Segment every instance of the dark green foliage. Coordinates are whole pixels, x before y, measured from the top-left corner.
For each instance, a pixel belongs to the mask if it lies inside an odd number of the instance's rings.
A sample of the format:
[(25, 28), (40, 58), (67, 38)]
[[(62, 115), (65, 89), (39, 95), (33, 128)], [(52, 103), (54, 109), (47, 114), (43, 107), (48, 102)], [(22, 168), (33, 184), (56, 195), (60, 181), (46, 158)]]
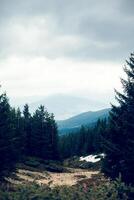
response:
[(12, 149), (14, 152), (14, 157), (15, 159), (15, 156), (17, 161), (19, 159), (21, 154), (23, 153), (22, 148), (23, 148), (22, 144), (23, 140), (23, 122), (21, 113), (19, 107), (16, 111), (14, 108), (11, 108), (11, 123), (13, 134), (12, 136), (11, 136), (13, 140), (12, 143)]
[(31, 155), (32, 151), (31, 153), (32, 146), (31, 142), (32, 138), (32, 119), (31, 115), (29, 111), (29, 107), (28, 104), (25, 104), (23, 112), (23, 141), (22, 139), (23, 143), (23, 153), (26, 155)]
[(34, 113), (32, 120), (32, 141), (31, 139), (32, 147), (32, 156), (35, 156), (40, 157), (46, 159), (58, 159), (58, 136), (57, 127), (54, 118), (53, 114), (49, 114), (48, 112), (44, 110), (44, 106), (40, 106), (38, 110)]
[(47, 134), (46, 129), (47, 131), (46, 122), (45, 116), (46, 114), (43, 106), (40, 106), (39, 109), (37, 109), (33, 116), (32, 123), (33, 121), (32, 132), (32, 155), (39, 157), (39, 156), (43, 158), (43, 157), (45, 158), (46, 157), (46, 153), (45, 151), (47, 146), (48, 140)]
[(101, 120), (99, 119), (96, 124), (93, 130), (93, 143), (94, 151), (97, 153), (103, 152), (103, 142), (102, 138), (106, 135), (107, 131), (107, 128), (108, 124), (106, 119)]
[(29, 167), (34, 167), (35, 168), (39, 167), (40, 163), (39, 160), (33, 157), (26, 157), (28, 158), (24, 160), (24, 164)]
[(11, 166), (16, 160), (18, 156), (17, 148), (19, 143), (19, 139), (15, 123), (14, 115), (15, 117), (15, 111), (13, 110), (11, 110), (6, 94), (2, 94), (1, 96), (0, 94), (0, 173), (2, 173), (2, 171), (9, 169)]
[(44, 108), (44, 106), (40, 106), (36, 111), (32, 117), (27, 104), (24, 106), (23, 115), (22, 115), (18, 107), (18, 109), (11, 108), (6, 94), (1, 94), (0, 97), (0, 178), (4, 171), (8, 171), (17, 161), (23, 158), (23, 156), (36, 156), (41, 158), (54, 160), (58, 158), (58, 138), (57, 127), (54, 118), (53, 114), (49, 114)]
[(74, 156), (78, 156), (87, 155), (93, 153), (98, 153), (103, 152), (102, 143), (102, 136), (106, 134), (107, 122), (107, 120), (106, 119), (102, 120), (99, 119), (94, 128), (89, 128), (82, 126), (79, 132), (75, 133), (72, 133), (64, 135), (59, 138), (59, 145), (60, 151), (62, 158), (68, 158)]
[(103, 181), (103, 185), (101, 182), (95, 183), (88, 183), (84, 182), (72, 187), (63, 186), (52, 188), (48, 186), (43, 186), (45, 185), (40, 186), (34, 183), (32, 183), (29, 185), (22, 185), (18, 186), (15, 190), (9, 190), (3, 189), (5, 190), (0, 189), (0, 199), (3, 200), (77, 200), (128, 200), (133, 200), (134, 196), (134, 188), (129, 186), (127, 186), (123, 183), (122, 183), (120, 179), (115, 180), (117, 181), (109, 181), (107, 180)]
[(106, 155), (106, 157), (104, 163), (104, 169), (103, 169), (105, 173), (113, 178), (118, 177), (121, 172), (122, 177), (125, 182), (134, 184), (134, 54), (132, 54), (128, 62), (127, 60), (127, 65), (124, 69), (127, 75), (127, 80), (125, 80), (121, 79), (122, 85), (123, 85), (124, 93), (122, 94), (116, 91), (116, 98), (119, 102), (119, 106), (112, 106), (112, 110), (110, 114), (110, 117), (108, 133), (104, 139), (104, 144)]

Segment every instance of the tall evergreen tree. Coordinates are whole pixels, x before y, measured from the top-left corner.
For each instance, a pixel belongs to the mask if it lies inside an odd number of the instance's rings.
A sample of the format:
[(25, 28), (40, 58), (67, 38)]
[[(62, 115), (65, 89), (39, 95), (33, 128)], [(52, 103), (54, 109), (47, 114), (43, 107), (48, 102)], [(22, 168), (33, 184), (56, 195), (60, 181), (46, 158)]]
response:
[(22, 144), (23, 140), (22, 142), (23, 134), (22, 119), (20, 108), (19, 110), (19, 107), (16, 111), (15, 108), (11, 108), (10, 114), (11, 126), (12, 133), (11, 135), (12, 139), (11, 146), (12, 144), (12, 149), (14, 153), (14, 157), (16, 161), (19, 159), (22, 153)]
[(36, 111), (33, 116), (32, 125), (32, 139), (31, 137), (32, 143), (32, 149), (33, 155), (38, 156), (45, 159), (57, 159), (58, 157), (58, 136), (57, 127), (53, 115), (48, 113), (44, 108), (45, 107), (41, 105)]
[(47, 141), (46, 134), (46, 124), (45, 113), (44, 106), (41, 105), (35, 112), (33, 116), (32, 123), (32, 139), (31, 137), (32, 149), (33, 155), (36, 156), (40, 157), (45, 158), (46, 142), (47, 142), (46, 139)]
[(107, 119), (98, 119), (98, 120), (94, 128), (93, 132), (95, 133), (94, 136), (93, 143), (94, 151), (97, 153), (103, 152), (103, 139), (102, 139), (104, 136), (106, 132), (107, 126)]
[(48, 114), (46, 111), (46, 115), (47, 131), (47, 135), (48, 141), (47, 145), (48, 153), (50, 159), (57, 160), (59, 158), (58, 143), (58, 134), (57, 125), (54, 119), (54, 115), (52, 114)]
[(6, 94), (1, 94), (0, 97), (0, 172), (1, 172), (6, 169), (9, 169), (15, 161), (16, 159), (15, 145), (16, 143), (15, 129), (13, 129), (11, 117), (11, 109)]
[(32, 135), (32, 126), (31, 128), (32, 124), (30, 123), (32, 123), (31, 119), (31, 115), (29, 111), (29, 107), (28, 104), (26, 104), (24, 105), (23, 116), (23, 130), (24, 128), (23, 132), (24, 130), (23, 134), (23, 138), (22, 142), (23, 140), (23, 146), (24, 152), (26, 155), (30, 155), (32, 154), (31, 150), (32, 152), (31, 145), (32, 147), (31, 141), (32, 137), (31, 139)]
[(127, 80), (121, 79), (122, 84), (123, 86), (124, 92), (123, 94), (116, 91), (116, 99), (118, 100), (119, 104), (118, 106), (112, 106), (112, 110), (110, 114), (109, 129), (107, 134), (104, 140), (104, 146), (106, 154), (106, 157), (104, 161), (104, 165), (103, 169), (106, 174), (114, 178), (118, 176), (121, 173), (123, 180), (128, 183), (134, 183), (134, 54), (131, 54), (131, 56), (124, 69), (127, 75)]
[(77, 151), (79, 156), (80, 154), (80, 156), (85, 154), (87, 149), (86, 150), (87, 146), (87, 133), (86, 135), (87, 131), (86, 128), (83, 126), (82, 126), (79, 132), (78, 144), (78, 148)]

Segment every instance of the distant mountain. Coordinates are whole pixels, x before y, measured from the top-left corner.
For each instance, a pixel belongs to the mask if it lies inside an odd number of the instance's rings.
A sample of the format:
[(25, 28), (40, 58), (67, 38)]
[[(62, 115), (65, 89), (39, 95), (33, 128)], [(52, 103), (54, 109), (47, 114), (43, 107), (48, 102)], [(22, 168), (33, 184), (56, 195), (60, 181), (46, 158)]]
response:
[(91, 126), (96, 123), (98, 119), (102, 119), (108, 117), (110, 109), (110, 108), (106, 109), (105, 109), (93, 112), (92, 111), (86, 112), (80, 114), (70, 118), (66, 120), (57, 121), (58, 127), (58, 131), (59, 129), (60, 134), (62, 134), (70, 132), (76, 132), (74, 131), (79, 130), (82, 125)]
[(19, 106), (23, 111), (23, 105), (26, 103), (28, 103), (30, 107), (30, 111), (33, 113), (39, 106), (41, 104), (45, 106), (50, 113), (54, 113), (56, 121), (57, 120), (63, 120), (79, 114), (80, 113), (86, 112), (86, 111), (91, 109), (94, 110), (106, 107), (105, 102), (101, 101), (100, 99), (95, 100), (92, 96), (88, 99), (88, 98), (70, 95), (68, 94), (54, 94), (56, 95), (44, 96), (35, 96), (19, 98), (11, 99), (11, 101), (12, 105), (16, 107)]
[(86, 110), (88, 106), (89, 109), (90, 104), (91, 104), (89, 99), (87, 99), (79, 97), (69, 95), (57, 94), (58, 95), (54, 95), (46, 97), (45, 97), (38, 101), (31, 104), (30, 105), (31, 109), (34, 110), (41, 104), (45, 105), (46, 109), (47, 107), (48, 112), (50, 112), (54, 113), (56, 119), (66, 119), (79, 113)]

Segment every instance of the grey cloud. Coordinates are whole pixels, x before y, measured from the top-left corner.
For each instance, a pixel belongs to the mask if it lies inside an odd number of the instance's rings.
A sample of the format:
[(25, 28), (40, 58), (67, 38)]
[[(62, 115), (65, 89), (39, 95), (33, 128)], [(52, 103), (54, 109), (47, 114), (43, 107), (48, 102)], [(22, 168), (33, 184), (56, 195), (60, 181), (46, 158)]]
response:
[[(43, 55), (51, 58), (62, 57), (69, 57), (72, 59), (99, 59), (106, 60), (108, 59), (113, 60), (124, 59), (124, 56), (127, 56), (130, 51), (133, 51), (133, 44), (132, 40), (134, 31), (134, 27), (133, 23), (134, 17), (134, 13), (131, 11), (134, 6), (134, 1), (122, 0), (117, 1), (115, 0), (111, 1), (103, 0), (99, 1), (91, 0), (51, 0), (47, 1), (43, 0), (11, 0), (0, 0), (0, 19), (1, 29), (3, 29), (0, 33), (0, 42), (1, 48), (0, 52), (1, 56), (8, 55), (12, 53), (34, 56), (32, 55)], [(20, 45), (16, 44), (17, 39), (14, 36), (14, 32), (12, 32), (12, 28), (11, 24), (12, 20), (16, 23), (25, 24), (30, 19), (34, 20), (36, 16), (47, 17), (50, 35), (47, 44), (46, 38), (43, 37), (43, 30), (41, 36), (41, 41), (37, 41), (35, 48), (28, 46), (27, 48)], [(66, 38), (66, 36), (73, 37), (73, 38), (77, 37), (81, 39), (80, 44), (74, 48), (74, 45), (78, 45), (70, 41), (68, 45), (59, 45), (58, 42), (60, 37)]]
[(121, 2), (121, 3), (120, 7), (123, 13), (129, 16), (133, 15), (134, 14), (133, 10), (134, 6), (134, 1), (132, 0), (127, 1), (129, 0), (120, 0)]

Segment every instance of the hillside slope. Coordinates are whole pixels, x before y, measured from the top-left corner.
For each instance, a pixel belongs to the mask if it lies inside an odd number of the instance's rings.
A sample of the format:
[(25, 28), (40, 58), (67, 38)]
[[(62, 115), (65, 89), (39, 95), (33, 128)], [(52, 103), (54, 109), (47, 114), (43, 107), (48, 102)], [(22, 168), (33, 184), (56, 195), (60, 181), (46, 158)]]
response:
[(93, 112), (92, 111), (86, 112), (80, 114), (70, 118), (66, 120), (57, 121), (58, 127), (60, 133), (64, 133), (77, 130), (83, 125), (89, 125), (89, 126), (95, 123), (99, 118), (102, 119), (108, 117), (110, 109), (110, 108), (106, 109), (105, 109)]

